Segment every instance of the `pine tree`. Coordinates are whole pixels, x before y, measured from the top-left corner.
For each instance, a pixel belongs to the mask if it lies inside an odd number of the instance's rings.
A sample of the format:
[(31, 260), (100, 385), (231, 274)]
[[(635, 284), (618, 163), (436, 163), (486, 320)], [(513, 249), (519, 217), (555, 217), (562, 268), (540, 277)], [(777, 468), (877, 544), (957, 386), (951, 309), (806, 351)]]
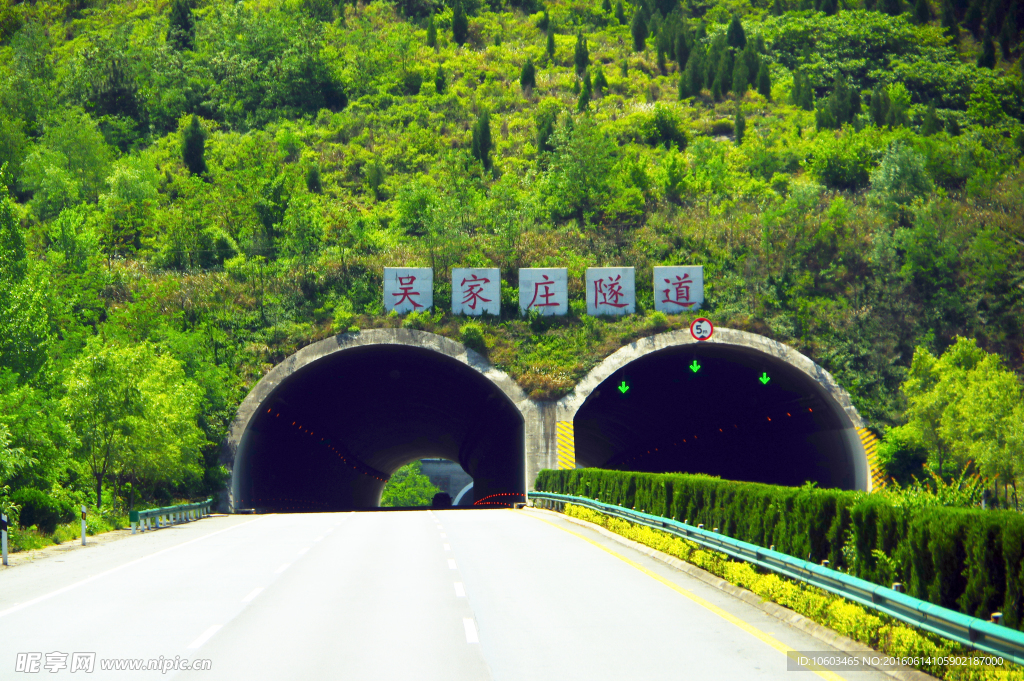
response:
[(617, 0), (615, 7), (615, 17), (619, 25), (625, 25), (626, 21), (623, 4), (621, 0)]
[(314, 163), (308, 167), (306, 175), (306, 182), (307, 188), (311, 193), (322, 194), (322, 183), (319, 165)]
[(876, 8), (876, 0), (863, 0), (863, 6), (866, 11), (874, 11)]
[(183, 162), (190, 172), (195, 175), (203, 175), (208, 170), (205, 161), (205, 145), (206, 133), (201, 126), (197, 116), (193, 114), (189, 125), (183, 130), (181, 141), (181, 153)]
[(173, 0), (168, 18), (169, 24), (166, 38), (168, 43), (176, 50), (181, 51), (193, 49), (195, 37), (195, 23), (190, 0)]
[(631, 33), (633, 40), (634, 51), (640, 52), (646, 50), (646, 41), (649, 34), (647, 24), (643, 16), (643, 12), (638, 9), (634, 14), (631, 26)]
[(984, 16), (983, 13), (982, 0), (973, 0), (968, 8), (963, 21), (964, 26), (976, 39), (980, 39), (980, 31)]
[(758, 72), (757, 89), (760, 94), (770, 101), (771, 99), (771, 88), (772, 86), (769, 65), (763, 62)]
[(602, 96), (607, 88), (608, 87), (608, 83), (604, 74), (600, 64), (595, 68), (594, 84), (594, 89), (598, 96)]
[(746, 124), (746, 120), (741, 107), (737, 106), (734, 125), (735, 141), (736, 145), (741, 145), (744, 137)]
[(667, 63), (666, 58), (665, 51), (661, 45), (659, 44), (657, 51), (657, 64), (658, 68), (662, 75), (667, 75)]
[(555, 43), (553, 26), (550, 23), (547, 29), (546, 48), (547, 53), (550, 59), (554, 61), (555, 53)]
[(959, 28), (954, 7), (951, 0), (944, 0), (941, 13), (941, 24), (946, 34), (950, 36), (954, 45), (959, 44), (960, 40), (959, 32)]
[(577, 104), (577, 111), (582, 112), (588, 109), (592, 96), (592, 84), (589, 72), (585, 72), (583, 76), (583, 82), (581, 92), (580, 92)]
[(881, 0), (881, 11), (892, 16), (896, 16), (903, 13), (902, 0)]
[(735, 59), (735, 66), (733, 72), (731, 84), (733, 92), (736, 94), (737, 98), (742, 98), (749, 86), (749, 79), (747, 62), (744, 58)]
[(774, 0), (772, 7), (772, 12), (774, 16), (782, 16), (785, 12), (782, 0)]
[(453, 40), (460, 46), (463, 46), (468, 36), (468, 18), (461, 0), (454, 0), (452, 23)]
[(872, 92), (869, 110), (872, 121), (876, 126), (881, 127), (885, 124), (889, 117), (889, 99), (888, 94), (883, 86), (879, 83)]
[(716, 77), (711, 87), (711, 93), (713, 98), (715, 102), (721, 101), (722, 97), (722, 92), (721, 81), (719, 77)]
[(680, 32), (676, 37), (674, 55), (680, 72), (685, 68), (691, 50), (691, 46), (686, 32)]
[(492, 148), (492, 141), (490, 125), (489, 112), (485, 109), (483, 109), (473, 127), (472, 132), (471, 152), (474, 157), (481, 162), (486, 170), (491, 170), (491, 165), (490, 153)]
[(542, 18), (538, 21), (537, 26), (540, 30), (547, 31), (550, 25), (550, 19), (547, 8), (543, 12)]
[(928, 0), (916, 0), (914, 7), (914, 19), (915, 23), (922, 25), (926, 24), (931, 21), (931, 10), (927, 1)]
[(692, 69), (688, 66), (685, 71), (680, 72), (678, 83), (678, 99), (681, 101), (695, 95), (690, 90), (690, 72)]
[(435, 74), (434, 82), (436, 91), (439, 95), (445, 92), (446, 86), (446, 76), (442, 66), (439, 65)]
[(734, 13), (727, 31), (727, 44), (737, 49), (743, 49), (746, 45), (746, 36), (739, 18)]
[(553, 113), (549, 112), (543, 112), (538, 115), (536, 120), (537, 134), (537, 148), (538, 152), (549, 152), (555, 149), (550, 143), (550, 139), (554, 131), (555, 123), (555, 117)]
[(601, 8), (603, 12), (608, 13), (612, 12), (612, 8), (610, 0), (602, 0)]
[(583, 36), (582, 31), (578, 31), (574, 54), (574, 62), (577, 74), (581, 74), (585, 72), (590, 63), (589, 52), (587, 44), (587, 39)]
[(931, 136), (938, 132), (942, 129), (941, 121), (938, 118), (934, 102), (931, 102), (928, 107), (922, 124), (921, 133), (926, 136)]
[(827, 15), (831, 16), (836, 14), (838, 10), (838, 0), (822, 0), (821, 7), (821, 11)]
[(732, 89), (732, 75), (734, 67), (732, 54), (730, 50), (725, 50), (720, 57), (716, 79), (719, 83), (723, 95), (728, 94)]
[(995, 67), (996, 61), (995, 47), (991, 35), (987, 33), (983, 42), (983, 49), (977, 60), (977, 66), (983, 68), (987, 68), (991, 69)]
[(535, 67), (532, 61), (532, 58), (528, 58), (521, 71), (520, 80), (520, 85), (523, 90), (536, 87), (535, 72)]
[(1014, 15), (1016, 11), (1016, 4), (1012, 9), (1005, 17), (999, 36), (1000, 47), (1003, 57), (1008, 62), (1012, 56), (1011, 54), (1013, 45), (1016, 41), (1017, 35), (1017, 31), (1016, 20)]
[(428, 20), (427, 34), (427, 47), (435, 48), (437, 44), (437, 33), (435, 23), (434, 15), (432, 12)]

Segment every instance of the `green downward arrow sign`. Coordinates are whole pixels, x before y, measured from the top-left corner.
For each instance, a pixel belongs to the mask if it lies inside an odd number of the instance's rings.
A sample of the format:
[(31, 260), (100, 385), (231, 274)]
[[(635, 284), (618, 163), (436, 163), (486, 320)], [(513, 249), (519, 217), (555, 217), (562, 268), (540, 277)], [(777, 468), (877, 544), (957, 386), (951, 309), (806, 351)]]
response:
[(618, 388), (623, 394), (627, 392), (629, 389), (629, 387), (624, 380), (623, 380), (621, 384)]
[(698, 372), (701, 367), (698, 363), (696, 359), (695, 358), (693, 362), (689, 367), (694, 373)]
[(758, 379), (761, 383), (765, 385), (770, 381), (770, 377), (765, 373), (767, 372), (763, 372), (761, 377)]

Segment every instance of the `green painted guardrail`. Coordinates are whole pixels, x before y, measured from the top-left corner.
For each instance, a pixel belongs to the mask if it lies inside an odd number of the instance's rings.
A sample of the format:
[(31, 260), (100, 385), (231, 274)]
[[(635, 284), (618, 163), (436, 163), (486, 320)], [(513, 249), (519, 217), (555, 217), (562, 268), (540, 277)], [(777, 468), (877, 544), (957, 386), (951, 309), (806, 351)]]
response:
[(992, 622), (969, 616), (841, 572), (778, 552), (673, 520), (581, 497), (541, 492), (529, 492), (529, 500), (560, 510), (565, 503), (571, 503), (632, 522), (661, 530), (782, 575), (814, 586), (971, 648), (1000, 656), (1018, 664), (1024, 664), (1024, 633)]
[(138, 527), (143, 531), (160, 528), (166, 525), (171, 525), (199, 519), (210, 514), (214, 503), (212, 497), (202, 502), (150, 509), (130, 512), (130, 522), (133, 535)]

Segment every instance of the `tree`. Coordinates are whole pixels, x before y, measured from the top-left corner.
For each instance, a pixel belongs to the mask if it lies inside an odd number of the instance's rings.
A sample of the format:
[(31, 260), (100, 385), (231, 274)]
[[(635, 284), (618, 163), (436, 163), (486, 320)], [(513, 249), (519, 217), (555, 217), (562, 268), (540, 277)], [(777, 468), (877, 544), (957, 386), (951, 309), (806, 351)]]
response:
[(657, 64), (659, 71), (662, 75), (667, 75), (667, 64), (665, 51), (661, 45), (659, 40), (659, 44), (657, 50)]
[(738, 16), (734, 14), (731, 19), (727, 32), (727, 44), (731, 47), (741, 50), (746, 46), (747, 41), (745, 32)]
[(963, 20), (964, 25), (976, 40), (980, 38), (980, 31), (984, 18), (982, 0), (973, 0), (969, 5)]
[(446, 76), (442, 66), (438, 65), (437, 71), (435, 73), (434, 81), (436, 92), (440, 94), (444, 93), (446, 86)]
[(428, 20), (426, 45), (429, 47), (436, 48), (437, 44), (437, 33), (434, 14), (431, 13)]
[(921, 128), (921, 134), (930, 136), (942, 130), (942, 125), (937, 115), (936, 109), (934, 101), (929, 103)]
[(472, 140), (471, 149), (473, 157), (482, 163), (486, 170), (491, 170), (491, 161), (490, 154), (492, 147), (492, 141), (489, 112), (487, 109), (483, 109), (480, 113), (478, 118), (472, 129)]
[(960, 41), (959, 28), (954, 7), (951, 0), (944, 0), (942, 5), (941, 14), (941, 25), (945, 33), (951, 37), (954, 45), (959, 44)]
[(924, 448), (930, 462), (941, 477), (953, 476), (971, 461), (978, 463), (982, 471), (993, 478), (1014, 481), (1024, 472), (1024, 453), (1017, 442), (1022, 412), (1020, 383), (1012, 373), (1003, 367), (1000, 358), (979, 349), (973, 339), (959, 338), (938, 358), (922, 347), (915, 351), (909, 374), (901, 389), (908, 400), (906, 424), (891, 429), (885, 436), (885, 442), (902, 441), (906, 446)]
[(207, 171), (205, 159), (205, 145), (206, 133), (201, 126), (197, 116), (193, 115), (188, 126), (181, 132), (181, 156), (186, 167), (193, 175), (204, 175)]
[(772, 87), (769, 64), (763, 62), (758, 72), (757, 87), (758, 92), (767, 99), (771, 101), (771, 89)]
[(728, 94), (732, 89), (732, 75), (734, 66), (732, 54), (730, 50), (724, 50), (721, 54), (719, 61), (715, 82), (719, 84), (720, 90), (722, 95)]
[(595, 74), (593, 84), (594, 89), (598, 96), (603, 96), (604, 92), (608, 87), (608, 83), (603, 71), (602, 65), (598, 64), (595, 70)]
[(557, 123), (549, 141), (554, 150), (551, 154), (547, 171), (541, 178), (541, 192), (552, 215), (559, 217), (575, 217), (582, 221), (601, 206), (609, 195), (616, 145), (599, 127), (593, 116), (581, 115), (574, 117), (563, 115)]
[(554, 30), (553, 25), (549, 24), (547, 29), (546, 42), (546, 49), (549, 59), (554, 60), (555, 57), (556, 45), (554, 37)]
[(610, 0), (602, 0), (601, 7), (602, 11), (606, 13), (612, 13), (612, 6)]
[(580, 75), (584, 73), (588, 67), (590, 62), (589, 52), (586, 38), (583, 36), (582, 31), (578, 31), (574, 52), (574, 62), (577, 74)]
[(615, 17), (619, 25), (626, 25), (626, 18), (623, 5), (622, 0), (617, 0), (615, 7)]
[(441, 490), (431, 483), (428, 477), (422, 474), (422, 464), (419, 460), (401, 467), (390, 476), (382, 491), (380, 503), (381, 507), (411, 507), (430, 506), (434, 496)]
[(931, 10), (927, 0), (916, 0), (914, 7), (914, 22), (922, 25), (932, 21)]
[(169, 24), (166, 36), (167, 41), (176, 51), (193, 50), (195, 38), (195, 24), (191, 2), (187, 0), (173, 0), (168, 17)]
[(1000, 48), (1004, 59), (1008, 62), (1012, 57), (1012, 49), (1017, 39), (1017, 28), (1015, 12), (1011, 11), (1004, 19), (999, 35)]
[(897, 16), (903, 12), (903, 7), (902, 0), (881, 0), (880, 9), (883, 13), (893, 16)]
[(582, 87), (577, 104), (577, 110), (581, 112), (586, 110), (589, 106), (592, 96), (592, 84), (589, 72), (585, 72), (582, 81)]
[(631, 34), (633, 41), (633, 45), (634, 51), (640, 52), (646, 50), (646, 43), (649, 33), (648, 26), (643, 16), (643, 12), (638, 10), (634, 12), (631, 28)]
[(890, 103), (888, 94), (885, 88), (879, 83), (872, 92), (869, 110), (872, 121), (876, 126), (880, 127), (887, 124), (889, 116)]
[(747, 63), (745, 59), (740, 58), (735, 60), (735, 65), (732, 77), (732, 89), (738, 98), (742, 98), (749, 86), (748, 70)]
[(464, 44), (468, 36), (468, 18), (462, 0), (454, 0), (452, 23), (453, 40), (461, 47)]
[(746, 119), (740, 106), (737, 106), (736, 111), (734, 124), (735, 140), (736, 145), (741, 145), (744, 137), (746, 125)]
[(692, 48), (687, 31), (681, 31), (676, 37), (674, 48), (674, 57), (677, 63), (678, 69), (681, 72), (685, 68)]
[(536, 87), (536, 81), (535, 77), (536, 73), (535, 67), (532, 61), (532, 58), (528, 58), (521, 71), (520, 78), (520, 85), (523, 90)]

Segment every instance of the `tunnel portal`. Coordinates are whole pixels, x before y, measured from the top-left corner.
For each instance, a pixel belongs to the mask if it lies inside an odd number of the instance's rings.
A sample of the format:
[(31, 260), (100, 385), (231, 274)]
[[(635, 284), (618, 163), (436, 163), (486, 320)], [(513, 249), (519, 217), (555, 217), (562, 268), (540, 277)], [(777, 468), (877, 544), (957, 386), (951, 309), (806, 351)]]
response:
[(691, 343), (657, 350), (633, 360), (614, 371), (591, 391), (574, 415), (576, 464), (581, 466), (638, 471), (704, 473), (728, 479), (796, 486), (812, 481), (825, 488), (864, 489), (866, 482), (859, 443), (851, 438), (852, 424), (845, 412), (815, 379), (780, 358), (735, 344)]
[(386, 478), (402, 465), (428, 456), (457, 461), (473, 479), (472, 493), (476, 502), (522, 500), (526, 484), (524, 458), (524, 420), (517, 406), (489, 379), (466, 364), (434, 350), (406, 345), (368, 345), (326, 355), (290, 372), (260, 401), (250, 418), (234, 454), (232, 482), (233, 509), (328, 511), (377, 507)]

